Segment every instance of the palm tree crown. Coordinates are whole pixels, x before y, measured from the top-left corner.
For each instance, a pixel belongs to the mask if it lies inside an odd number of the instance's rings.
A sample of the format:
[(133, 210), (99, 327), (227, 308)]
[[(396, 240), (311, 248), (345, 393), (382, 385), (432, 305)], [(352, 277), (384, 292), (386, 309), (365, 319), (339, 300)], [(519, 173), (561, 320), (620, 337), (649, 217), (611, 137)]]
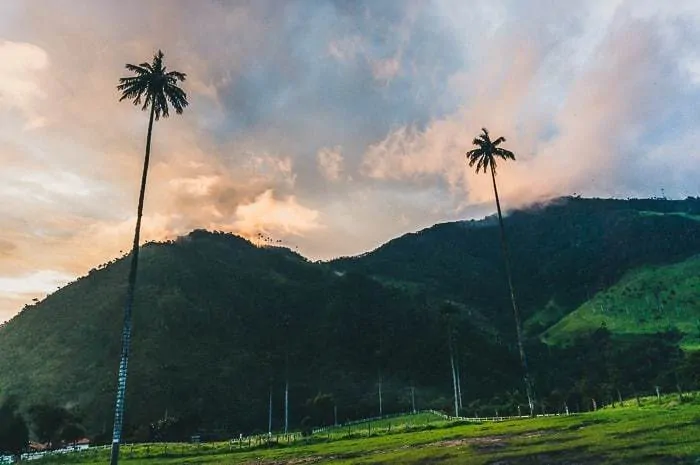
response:
[(472, 167), (476, 164), (476, 172), (478, 173), (483, 170), (485, 174), (487, 170), (492, 168), (495, 173), (497, 165), (497, 158), (508, 160), (515, 160), (515, 155), (510, 151), (498, 146), (507, 140), (502, 136), (493, 141), (490, 140), (489, 134), (486, 128), (482, 128), (482, 133), (473, 140), (473, 144), (479, 147), (469, 151), (466, 155), (469, 162), (469, 166)]
[(140, 65), (126, 64), (125, 67), (137, 75), (118, 79), (120, 83), (116, 88), (122, 92), (121, 100), (132, 99), (137, 106), (143, 101), (142, 110), (146, 110), (152, 104), (156, 121), (169, 115), (168, 101), (179, 115), (188, 104), (186, 93), (178, 87), (178, 83), (186, 80), (186, 74), (175, 71), (168, 72), (163, 63), (164, 54), (160, 50), (154, 55), (152, 63), (141, 63)]

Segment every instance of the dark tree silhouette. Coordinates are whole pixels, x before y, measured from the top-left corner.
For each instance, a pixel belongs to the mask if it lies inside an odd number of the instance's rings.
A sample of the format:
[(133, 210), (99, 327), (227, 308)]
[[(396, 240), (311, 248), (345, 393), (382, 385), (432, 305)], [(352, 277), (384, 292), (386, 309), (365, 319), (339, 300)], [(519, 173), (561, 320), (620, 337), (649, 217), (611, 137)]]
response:
[(61, 429), (60, 436), (61, 440), (70, 445), (74, 445), (77, 441), (86, 436), (86, 432), (84, 427), (78, 423), (74, 422), (69, 422)]
[(507, 140), (502, 136), (492, 141), (486, 128), (482, 128), (482, 133), (473, 140), (473, 144), (478, 147), (466, 153), (469, 167), (476, 165), (476, 173), (490, 171), (492, 178), (494, 192), (499, 222), (502, 251), (503, 251), (505, 268), (510, 294), (516, 330), (517, 343), (524, 376), (529, 406), (531, 415), (534, 415), (534, 402), (532, 386), (526, 355), (523, 344), (522, 325), (513, 285), (509, 253), (496, 181), (497, 159), (508, 160), (515, 160), (515, 155), (510, 151), (499, 146)]
[(169, 116), (169, 103), (179, 115), (188, 104), (186, 93), (177, 84), (186, 80), (186, 74), (175, 71), (167, 72), (163, 62), (164, 53), (159, 50), (150, 64), (145, 62), (139, 65), (125, 64), (126, 69), (134, 73), (134, 76), (120, 78), (117, 88), (122, 94), (120, 100), (130, 99), (138, 106), (143, 102), (142, 110), (147, 110), (150, 106), (150, 111), (145, 154), (132, 250), (121, 342), (122, 346), (119, 369), (111, 457), (110, 464), (118, 464), (119, 448), (123, 419), (127, 371), (132, 324), (132, 310), (137, 273), (139, 249), (139, 239), (150, 154), (152, 130), (154, 120)]
[(29, 439), (29, 433), (27, 425), (24, 419), (19, 412), (19, 408), (17, 400), (13, 398), (8, 398), (0, 407), (0, 455), (5, 454), (11, 454), (17, 458), (27, 448)]
[(73, 419), (73, 415), (64, 408), (48, 404), (38, 404), (30, 407), (28, 411), (34, 433), (39, 441), (49, 444), (50, 449), (54, 447), (56, 442), (60, 439), (60, 433), (63, 427)]

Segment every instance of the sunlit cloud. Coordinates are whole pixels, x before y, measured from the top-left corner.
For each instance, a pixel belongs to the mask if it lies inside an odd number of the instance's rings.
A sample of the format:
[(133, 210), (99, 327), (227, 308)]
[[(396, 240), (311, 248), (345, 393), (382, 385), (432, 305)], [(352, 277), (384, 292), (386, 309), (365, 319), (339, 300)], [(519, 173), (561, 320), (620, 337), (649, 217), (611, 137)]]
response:
[(320, 212), (307, 208), (300, 204), (293, 195), (279, 200), (275, 199), (273, 191), (269, 190), (256, 197), (252, 203), (240, 205), (236, 210), (236, 219), (232, 226), (235, 231), (250, 237), (257, 233), (262, 233), (271, 235), (284, 234), (298, 236), (322, 228), (319, 220)]
[(231, 231), (252, 237), (261, 232), (296, 247), (312, 259), (364, 252), (397, 235), (438, 222), (490, 213), (493, 208), (491, 179), (467, 168), (464, 155), (482, 126), (505, 138), (519, 160), (499, 166), (498, 179), (506, 209), (563, 194), (640, 196), (657, 195), (663, 187), (668, 196), (698, 195), (700, 124), (697, 102), (700, 98), (700, 7), (696, 1), (596, 0), (571, 6), (568, 2), (427, 0), (346, 2), (297, 0), (280, 7), (276, 1), (237, 2), (138, 1), (73, 3), (55, 0), (40, 3), (4, 1), (0, 45), (0, 244), (0, 277), (13, 280), (0, 293), (0, 314), (15, 314), (31, 297), (16, 291), (23, 278), (58, 286), (58, 275), (75, 277), (129, 250), (135, 221), (148, 115), (126, 102), (118, 103), (117, 79), (125, 74), (124, 64), (145, 61), (159, 48), (165, 49), (167, 67), (185, 72), (190, 104), (185, 113), (155, 124), (143, 224), (142, 241), (171, 239), (197, 228)]
[(44, 118), (34, 111), (34, 105), (37, 100), (45, 99), (46, 95), (39, 83), (39, 75), (44, 72), (49, 65), (48, 55), (44, 49), (30, 43), (0, 40), (0, 105), (5, 110), (14, 108), (22, 112), (25, 119), (24, 129), (31, 129), (39, 128), (45, 124)]
[(319, 170), (324, 177), (330, 181), (335, 181), (339, 180), (343, 167), (343, 156), (341, 147), (338, 146), (333, 148), (327, 148), (325, 147), (320, 150), (317, 155), (318, 166)]
[(40, 270), (32, 273), (18, 276), (0, 276), (0, 293), (15, 297), (24, 294), (31, 294), (49, 292), (54, 290), (58, 287), (66, 284), (71, 278), (71, 275), (53, 270)]

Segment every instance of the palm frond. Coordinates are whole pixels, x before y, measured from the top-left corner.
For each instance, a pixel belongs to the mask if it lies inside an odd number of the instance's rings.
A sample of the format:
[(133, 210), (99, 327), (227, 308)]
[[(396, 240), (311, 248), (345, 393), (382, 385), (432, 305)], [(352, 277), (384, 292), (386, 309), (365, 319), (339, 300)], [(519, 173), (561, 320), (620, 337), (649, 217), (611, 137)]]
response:
[(487, 128), (482, 128), (482, 133), (473, 139), (473, 144), (479, 147), (469, 151), (466, 154), (468, 161), (469, 167), (476, 165), (476, 174), (482, 171), (485, 173), (492, 168), (495, 174), (497, 164), (497, 157), (508, 160), (515, 160), (515, 155), (511, 151), (498, 147), (502, 143), (506, 141), (505, 137), (500, 137), (493, 141), (491, 141)]
[(504, 159), (506, 159), (515, 160), (515, 156), (514, 153), (508, 150), (499, 147), (494, 149), (494, 153)]
[(186, 80), (186, 74), (176, 71), (167, 72), (163, 62), (164, 54), (159, 50), (154, 56), (151, 63), (144, 62), (139, 65), (127, 64), (125, 68), (136, 75), (120, 78), (117, 88), (121, 93), (120, 100), (131, 99), (136, 106), (142, 104), (142, 109), (147, 110), (152, 104), (155, 120), (169, 116), (169, 105), (172, 105), (176, 112), (180, 115), (188, 104), (186, 93), (176, 85)]
[(157, 103), (156, 112), (156, 121), (161, 117), (165, 118), (169, 117), (169, 108), (167, 100), (165, 94), (161, 92), (161, 93), (156, 94), (155, 98)]
[(127, 99), (133, 99), (136, 106), (140, 103), (142, 95), (147, 92), (147, 87), (139, 84), (142, 83), (131, 83), (118, 86), (118, 87), (122, 92), (122, 95), (120, 101)]
[(466, 154), (467, 156), (470, 160), (475, 159), (479, 157), (483, 154), (483, 149), (479, 148), (478, 149), (474, 149), (467, 152)]
[(138, 76), (134, 76), (136, 77), (127, 77), (119, 78), (120, 85), (118, 87), (132, 83), (141, 82), (148, 82), (142, 78), (144, 77)]
[(487, 129), (486, 128), (482, 128), (483, 135), (481, 136), (486, 142), (490, 142), (489, 133)]
[(188, 104), (186, 93), (181, 89), (177, 87), (173, 86), (165, 86), (164, 93), (170, 103), (176, 111), (177, 114), (182, 114), (183, 110)]
[(154, 71), (158, 70), (162, 71), (163, 67), (163, 61), (164, 55), (162, 51), (158, 49), (158, 52), (154, 55), (152, 63), (152, 68), (153, 66)]
[(128, 70), (138, 74), (139, 75), (145, 75), (151, 72), (151, 70), (146, 67), (147, 63), (143, 63), (139, 65), (127, 64), (126, 63), (125, 68)]
[[(151, 103), (152, 97), (152, 95), (146, 91), (143, 92), (146, 97), (142, 106), (142, 111), (146, 111)], [(137, 105), (139, 104), (141, 100), (141, 96), (136, 101), (135, 99), (134, 104)]]
[(166, 76), (170, 78), (173, 78), (181, 82), (186, 80), (186, 74), (184, 73), (179, 72), (175, 71), (171, 71), (167, 73), (166, 72)]

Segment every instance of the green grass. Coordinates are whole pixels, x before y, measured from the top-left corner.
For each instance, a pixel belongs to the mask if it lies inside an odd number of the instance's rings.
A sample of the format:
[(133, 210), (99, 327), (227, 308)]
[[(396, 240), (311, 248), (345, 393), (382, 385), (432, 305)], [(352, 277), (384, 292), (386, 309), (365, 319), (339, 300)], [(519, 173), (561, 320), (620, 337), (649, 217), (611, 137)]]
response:
[[(634, 401), (627, 401), (624, 407), (602, 409), (596, 412), (576, 415), (514, 420), (481, 424), (439, 421), (417, 430), (395, 430), (366, 437), (327, 439), (323, 436), (293, 443), (230, 451), (228, 443), (208, 444), (200, 446), (171, 444), (169, 455), (163, 455), (163, 445), (139, 446), (132, 450), (127, 446), (122, 449), (122, 462), (129, 465), (190, 464), (261, 464), (270, 465), (293, 464), (428, 464), (527, 464), (531, 463), (624, 464), (700, 464), (700, 395), (696, 394), (679, 404), (677, 397), (643, 398), (641, 407)], [(40, 464), (59, 463), (101, 464), (107, 461), (107, 450), (98, 453), (85, 453), (41, 460)], [(404, 425), (408, 420), (394, 419)], [(150, 447), (149, 458), (145, 448)]]
[(667, 212), (645, 211), (639, 211), (640, 216), (678, 216), (684, 218), (690, 219), (696, 221), (700, 221), (700, 215), (696, 215), (684, 212)]
[(676, 328), (685, 334), (682, 344), (684, 349), (700, 348), (700, 258), (694, 257), (683, 262), (666, 266), (642, 268), (629, 273), (615, 285), (600, 293), (558, 322), (544, 333), (543, 338), (548, 343), (558, 344), (570, 341), (573, 335), (594, 330), (604, 323), (611, 332), (618, 334), (649, 334)]
[(382, 432), (390, 432), (393, 430), (397, 431), (415, 428), (421, 428), (445, 421), (445, 416), (436, 413), (428, 412), (420, 412), (413, 415), (409, 414), (396, 417), (389, 417), (377, 420), (370, 420), (357, 422), (350, 425), (330, 427), (323, 431), (322, 434), (343, 435), (350, 433), (367, 434), (367, 431)]

